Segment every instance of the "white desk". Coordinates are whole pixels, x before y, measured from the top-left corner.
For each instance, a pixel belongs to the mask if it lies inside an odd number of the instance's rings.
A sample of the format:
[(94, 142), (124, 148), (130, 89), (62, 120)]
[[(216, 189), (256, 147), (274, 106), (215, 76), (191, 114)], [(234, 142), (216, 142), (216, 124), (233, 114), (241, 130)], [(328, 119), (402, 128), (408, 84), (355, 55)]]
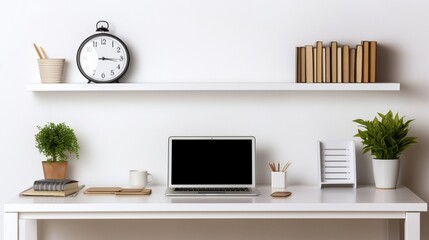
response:
[(404, 219), (404, 240), (420, 240), (420, 213), (427, 211), (427, 204), (407, 188), (403, 187), (393, 190), (378, 190), (371, 186), (361, 186), (356, 189), (348, 188), (324, 188), (296, 186), (287, 188), (294, 194), (287, 198), (273, 198), (269, 196), (272, 188), (266, 187), (258, 187), (262, 195), (255, 197), (168, 197), (164, 196), (165, 187), (152, 187), (153, 191), (152, 195), (146, 196), (83, 195), (83, 191), (76, 197), (57, 198), (47, 197), (17, 197), (4, 204), (4, 240), (29, 240), (37, 239), (37, 219), (44, 219)]

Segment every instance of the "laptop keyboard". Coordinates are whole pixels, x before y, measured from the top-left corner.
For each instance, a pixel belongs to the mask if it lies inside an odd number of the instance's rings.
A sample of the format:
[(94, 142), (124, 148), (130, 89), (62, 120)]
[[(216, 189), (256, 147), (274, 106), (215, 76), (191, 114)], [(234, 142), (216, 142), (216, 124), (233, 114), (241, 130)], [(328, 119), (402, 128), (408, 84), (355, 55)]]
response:
[(201, 192), (218, 192), (222, 191), (227, 192), (248, 192), (249, 190), (249, 188), (175, 188), (174, 191), (178, 191)]

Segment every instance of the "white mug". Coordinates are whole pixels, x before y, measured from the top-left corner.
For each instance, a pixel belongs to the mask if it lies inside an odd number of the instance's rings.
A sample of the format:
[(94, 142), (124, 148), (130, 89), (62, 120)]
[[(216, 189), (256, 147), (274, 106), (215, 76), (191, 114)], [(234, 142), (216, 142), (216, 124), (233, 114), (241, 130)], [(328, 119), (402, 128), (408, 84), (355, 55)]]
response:
[(145, 170), (130, 170), (129, 173), (129, 183), (130, 187), (135, 188), (144, 188), (148, 185), (147, 184), (151, 182), (153, 178), (152, 175)]

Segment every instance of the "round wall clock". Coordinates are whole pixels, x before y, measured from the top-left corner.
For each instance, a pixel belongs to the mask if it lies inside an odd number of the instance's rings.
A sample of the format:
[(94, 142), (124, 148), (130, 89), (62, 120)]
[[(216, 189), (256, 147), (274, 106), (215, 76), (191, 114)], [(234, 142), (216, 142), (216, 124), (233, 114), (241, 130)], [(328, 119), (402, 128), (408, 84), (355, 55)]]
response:
[(90, 36), (82, 42), (77, 52), (76, 60), (78, 68), (84, 77), (88, 79), (88, 83), (94, 82), (95, 83), (119, 83), (119, 79), (124, 75), (128, 68), (130, 61), (130, 56), (127, 48), (123, 41), (113, 35), (108, 33), (109, 24), (105, 21), (99, 21), (96, 25), (96, 34)]

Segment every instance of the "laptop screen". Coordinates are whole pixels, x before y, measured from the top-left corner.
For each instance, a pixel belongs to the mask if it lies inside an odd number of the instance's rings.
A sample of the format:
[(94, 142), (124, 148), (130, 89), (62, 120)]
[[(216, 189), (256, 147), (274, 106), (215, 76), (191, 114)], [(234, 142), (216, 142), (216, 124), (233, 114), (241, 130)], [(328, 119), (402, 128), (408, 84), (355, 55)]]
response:
[(210, 187), (225, 186), (254, 186), (255, 150), (255, 139), (252, 137), (170, 137), (169, 170), (169, 182), (171, 186), (206, 186)]

